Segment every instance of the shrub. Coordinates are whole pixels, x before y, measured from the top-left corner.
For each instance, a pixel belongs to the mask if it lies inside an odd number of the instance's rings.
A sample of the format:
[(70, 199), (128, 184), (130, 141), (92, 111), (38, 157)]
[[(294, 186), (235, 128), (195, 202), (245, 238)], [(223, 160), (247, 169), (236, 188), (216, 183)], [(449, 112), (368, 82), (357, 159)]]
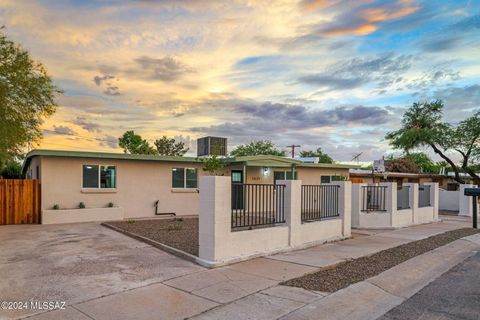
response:
[(84, 202), (80, 202), (78, 206), (81, 210), (82, 209), (86, 208), (86, 206)]
[(127, 225), (128, 224), (132, 224), (135, 223), (135, 220), (131, 219), (130, 219), (126, 220)]
[(109, 202), (107, 206), (107, 207), (111, 208), (114, 207), (114, 203), (113, 202)]
[(54, 210), (59, 210), (60, 208), (58, 204), (54, 204), (52, 208)]

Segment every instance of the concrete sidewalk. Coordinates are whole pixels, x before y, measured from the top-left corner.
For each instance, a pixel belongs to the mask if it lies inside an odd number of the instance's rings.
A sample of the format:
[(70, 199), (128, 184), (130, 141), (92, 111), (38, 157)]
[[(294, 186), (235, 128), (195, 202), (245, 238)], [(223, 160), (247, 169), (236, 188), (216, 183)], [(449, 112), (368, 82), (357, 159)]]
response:
[(342, 319), (371, 319), (380, 316), (406, 299), (438, 276), (466, 258), (480, 248), (480, 238), (474, 236), (471, 241), (460, 240), (407, 261), (375, 277), (330, 294), (277, 285), (282, 281), (296, 277), (345, 260), (367, 255), (405, 243), (424, 238), (451, 230), (469, 226), (465, 221), (446, 221), (397, 230), (361, 231), (355, 234), (352, 239), (314, 247), (303, 250), (255, 259), (216, 269), (196, 271), (167, 280), (74, 304), (64, 311), (53, 311), (33, 316), (29, 319), (155, 319), (261, 319)]

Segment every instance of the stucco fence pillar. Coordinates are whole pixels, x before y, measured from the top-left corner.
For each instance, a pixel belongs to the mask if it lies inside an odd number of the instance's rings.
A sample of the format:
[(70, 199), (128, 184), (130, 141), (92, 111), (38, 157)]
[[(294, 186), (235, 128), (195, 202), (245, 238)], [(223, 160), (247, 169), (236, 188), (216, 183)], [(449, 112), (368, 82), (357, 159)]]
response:
[(351, 226), (354, 228), (360, 228), (360, 218), (362, 207), (363, 198), (363, 194), (362, 189), (369, 185), (366, 183), (353, 183), (355, 184), (351, 184)]
[(462, 216), (467, 216), (472, 217), (473, 215), (473, 204), (472, 197), (464, 196), (464, 192), (466, 188), (476, 188), (476, 186), (472, 184), (462, 184), (461, 186), (460, 184), (459, 197), (459, 215)]
[(338, 185), (339, 187), (338, 209), (340, 214), (340, 218), (342, 221), (342, 237), (351, 237), (352, 219), (352, 185), (351, 181), (339, 181), (331, 183), (334, 185)]
[(430, 186), (430, 204), (433, 208), (433, 212), (432, 219), (431, 221), (436, 222), (434, 221), (439, 221), (438, 210), (439, 212), (439, 184), (435, 182), (434, 182), (423, 183), (425, 184), (423, 185)]
[(411, 211), (411, 220), (410, 224), (414, 225), (418, 223), (418, 218), (415, 214), (416, 210), (418, 207), (419, 196), (418, 185), (417, 183), (403, 183), (403, 187), (408, 187), (409, 191), (408, 193), (409, 197), (409, 207)]

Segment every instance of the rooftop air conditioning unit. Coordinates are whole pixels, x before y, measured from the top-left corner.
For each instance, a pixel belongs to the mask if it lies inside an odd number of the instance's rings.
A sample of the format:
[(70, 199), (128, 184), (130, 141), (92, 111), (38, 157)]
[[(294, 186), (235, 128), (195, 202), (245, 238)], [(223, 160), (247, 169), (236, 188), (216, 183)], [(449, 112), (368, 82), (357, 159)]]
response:
[(219, 156), (227, 156), (227, 138), (219, 137), (214, 137), (209, 136), (197, 139), (197, 157), (207, 157), (215, 154)]

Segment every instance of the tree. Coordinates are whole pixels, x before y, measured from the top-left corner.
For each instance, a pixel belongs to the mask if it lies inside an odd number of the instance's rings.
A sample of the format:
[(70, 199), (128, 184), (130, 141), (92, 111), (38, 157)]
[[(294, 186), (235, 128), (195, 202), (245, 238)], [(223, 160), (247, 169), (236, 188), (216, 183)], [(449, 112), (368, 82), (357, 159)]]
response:
[[(473, 161), (478, 155), (480, 140), (480, 112), (475, 113), (474, 115), (461, 122), (456, 126), (446, 123), (442, 119), (442, 115), (444, 106), (441, 100), (428, 102), (414, 103), (405, 113), (402, 120), (402, 127), (398, 130), (388, 133), (386, 136), (392, 146), (408, 152), (417, 148), (426, 146), (431, 148), (438, 155), (451, 167), (455, 174), (454, 179), (460, 183), (466, 183), (460, 176), (461, 171), (467, 172), (478, 183), (480, 179), (475, 173), (472, 167)], [(454, 153), (459, 154), (462, 160), (459, 166), (449, 154)]]
[(421, 152), (414, 152), (412, 153), (408, 153), (404, 155), (404, 159), (405, 158), (409, 159), (414, 162), (420, 171), (424, 173), (439, 173), (441, 166), (439, 165), (434, 163), (425, 153)]
[(59, 91), (41, 63), (31, 59), (30, 54), (20, 46), (7, 39), (0, 27), (0, 167), (5, 163), (22, 154), (27, 145), (37, 143), (42, 137), (40, 126), (44, 118), (52, 115), (56, 110), (55, 94)]
[(127, 131), (119, 138), (119, 146), (124, 149), (124, 153), (135, 154), (139, 154), (154, 155), (158, 152), (145, 140), (139, 135), (135, 134), (133, 130)]
[[(200, 158), (203, 163), (203, 170), (208, 172), (213, 175), (217, 175), (218, 170), (220, 170), (224, 168), (225, 164), (221, 162), (218, 158), (219, 150), (215, 150), (211, 156), (207, 158)], [(219, 149), (221, 148), (216, 148)]]
[(5, 179), (19, 179), (23, 178), (22, 169), (22, 167), (20, 163), (14, 160), (9, 160), (4, 166), (0, 172), (0, 177), (4, 178)]
[(323, 151), (320, 147), (313, 151), (301, 151), (300, 154), (301, 157), (318, 157), (320, 163), (332, 163), (334, 162), (332, 158), (327, 154), (323, 152)]
[(274, 145), (272, 141), (266, 140), (255, 140), (245, 144), (237, 146), (234, 150), (230, 152), (230, 155), (235, 156), (247, 156), (262, 155), (266, 155), (285, 156), (285, 151), (280, 150)]
[(167, 136), (163, 136), (162, 138), (156, 140), (154, 143), (157, 149), (159, 155), (168, 156), (183, 156), (187, 151), (188, 153), (189, 148), (185, 148), (185, 143), (181, 141), (180, 142), (176, 142), (174, 138), (168, 138)]
[(418, 167), (415, 162), (411, 159), (406, 157), (401, 157), (399, 158), (393, 158), (386, 160), (385, 161), (385, 171), (390, 172), (416, 173), (420, 172), (419, 171)]

